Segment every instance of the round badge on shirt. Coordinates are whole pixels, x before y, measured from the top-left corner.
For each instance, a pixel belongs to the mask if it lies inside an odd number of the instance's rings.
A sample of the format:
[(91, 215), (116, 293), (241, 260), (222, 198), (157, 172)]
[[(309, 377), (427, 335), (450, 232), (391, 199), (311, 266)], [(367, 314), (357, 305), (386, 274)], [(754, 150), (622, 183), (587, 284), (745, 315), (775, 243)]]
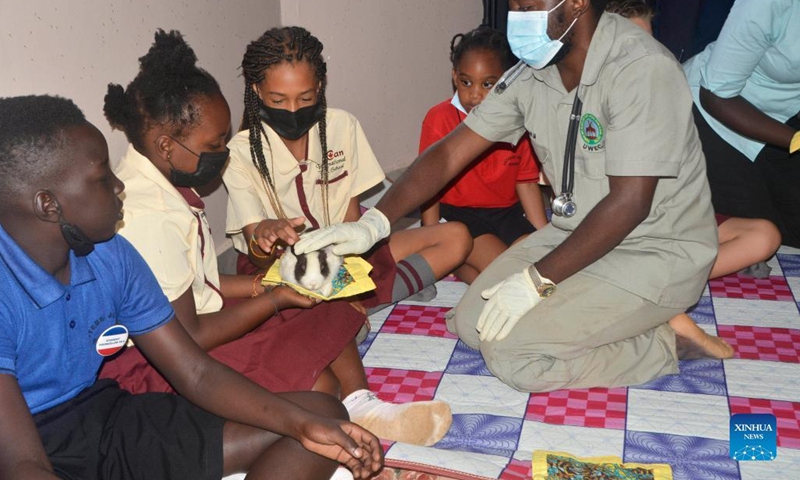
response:
[(581, 126), (580, 130), (581, 136), (586, 146), (601, 148), (598, 146), (602, 143), (604, 136), (604, 129), (597, 117), (590, 113), (583, 114), (581, 121)]
[(129, 334), (128, 329), (122, 325), (115, 325), (108, 328), (101, 334), (96, 343), (96, 350), (99, 355), (106, 357), (113, 355), (121, 350), (126, 344)]

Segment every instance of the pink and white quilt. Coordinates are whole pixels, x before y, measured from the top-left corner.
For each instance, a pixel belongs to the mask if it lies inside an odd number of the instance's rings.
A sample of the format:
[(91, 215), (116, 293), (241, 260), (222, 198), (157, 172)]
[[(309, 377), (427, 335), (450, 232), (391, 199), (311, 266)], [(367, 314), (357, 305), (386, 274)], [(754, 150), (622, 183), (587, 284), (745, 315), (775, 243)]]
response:
[[(722, 361), (702, 360), (682, 362), (680, 375), (665, 377), (645, 385), (627, 388), (558, 391), (546, 394), (527, 394), (511, 389), (490, 375), (479, 353), (467, 347), (445, 329), (444, 314), (457, 303), (467, 286), (459, 281), (439, 281), (437, 298), (429, 303), (405, 302), (371, 316), (373, 331), (360, 348), (371, 386), (384, 400), (398, 402), (437, 399), (451, 403), (455, 422), (444, 439), (431, 448), (395, 443), (385, 443), (387, 464), (459, 478), (530, 479), (531, 456), (534, 449), (564, 451), (580, 457), (615, 455), (627, 462), (671, 464), (675, 480), (755, 480), (800, 478), (800, 250), (783, 247), (769, 263), (772, 268), (771, 278), (761, 280), (734, 275), (710, 282), (700, 301), (689, 313), (703, 328), (728, 340), (737, 351), (734, 359)], [(736, 462), (729, 456), (729, 418), (734, 413), (773, 413), (778, 419), (778, 455), (775, 461)]]

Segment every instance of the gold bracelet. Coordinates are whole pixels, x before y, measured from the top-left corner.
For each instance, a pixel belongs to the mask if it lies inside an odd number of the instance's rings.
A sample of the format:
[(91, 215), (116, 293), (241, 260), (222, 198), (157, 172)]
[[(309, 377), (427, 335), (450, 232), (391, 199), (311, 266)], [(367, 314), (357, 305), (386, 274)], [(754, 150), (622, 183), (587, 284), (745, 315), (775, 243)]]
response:
[(266, 259), (269, 258), (269, 252), (266, 252), (266, 254), (259, 254), (256, 249), (262, 250), (255, 240), (255, 234), (252, 235), (249, 244), (250, 250), (254, 257), (262, 259)]
[(263, 278), (265, 274), (261, 273), (262, 274), (256, 274), (253, 280), (252, 287), (252, 291), (251, 298), (255, 298), (259, 296), (261, 292), (257, 292), (257, 288), (259, 277)]

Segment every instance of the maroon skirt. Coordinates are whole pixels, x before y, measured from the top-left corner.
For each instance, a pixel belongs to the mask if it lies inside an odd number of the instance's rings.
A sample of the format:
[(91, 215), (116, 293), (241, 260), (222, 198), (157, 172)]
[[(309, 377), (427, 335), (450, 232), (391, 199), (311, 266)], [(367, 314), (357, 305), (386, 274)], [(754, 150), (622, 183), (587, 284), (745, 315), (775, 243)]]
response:
[[(390, 250), (388, 240), (381, 240), (368, 252), (362, 257), (373, 267), (370, 276), (376, 285), (376, 289), (361, 295), (356, 299), (361, 301), (362, 305), (368, 309), (379, 305), (391, 303), (394, 283), (397, 273), (397, 267)], [(247, 255), (240, 253), (237, 260), (237, 273), (241, 275), (252, 275), (260, 271), (258, 267), (252, 263)]]
[[(301, 391), (310, 390), (323, 370), (336, 359), (348, 343), (353, 340), (366, 318), (346, 302), (323, 302), (309, 309), (296, 308), (284, 310), (241, 338), (215, 348), (209, 352), (210, 356), (241, 373), (263, 387), (273, 392)], [(174, 392), (167, 381), (150, 365), (137, 348), (133, 347), (127, 349), (118, 356), (105, 362), (100, 372), (100, 377), (114, 379), (125, 389), (133, 393), (156, 392)]]

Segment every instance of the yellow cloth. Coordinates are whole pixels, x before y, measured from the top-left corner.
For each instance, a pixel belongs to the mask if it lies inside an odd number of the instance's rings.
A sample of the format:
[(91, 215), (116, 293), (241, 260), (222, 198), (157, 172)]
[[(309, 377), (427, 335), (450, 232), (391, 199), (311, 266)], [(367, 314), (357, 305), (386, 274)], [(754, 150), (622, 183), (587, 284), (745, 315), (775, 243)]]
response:
[(344, 260), (342, 268), (344, 268), (350, 276), (345, 286), (340, 290), (328, 297), (319, 294), (308, 290), (299, 285), (285, 281), (281, 278), (280, 271), (280, 258), (276, 260), (265, 275), (262, 283), (265, 285), (275, 285), (284, 284), (307, 296), (324, 300), (330, 300), (350, 297), (373, 290), (377, 287), (368, 274), (373, 268), (368, 262), (357, 256), (346, 256)]
[(664, 464), (652, 464), (622, 463), (621, 458), (612, 456), (579, 458), (568, 453), (538, 450), (533, 452), (532, 476), (533, 480), (585, 479), (604, 478), (618, 480), (641, 480), (645, 479), (660, 480), (672, 480), (671, 466)]
[(799, 131), (794, 134), (791, 141), (789, 151), (790, 153), (794, 153), (800, 150), (800, 131)]

